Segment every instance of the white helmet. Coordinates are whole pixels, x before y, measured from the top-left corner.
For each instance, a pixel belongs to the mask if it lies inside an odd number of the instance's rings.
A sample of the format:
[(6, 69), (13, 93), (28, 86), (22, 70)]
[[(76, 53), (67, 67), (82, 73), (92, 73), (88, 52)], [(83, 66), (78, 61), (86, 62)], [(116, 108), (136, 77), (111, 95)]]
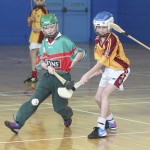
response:
[(114, 23), (114, 18), (112, 14), (108, 12), (104, 11), (99, 13), (98, 13), (93, 20), (94, 29), (96, 29), (97, 26), (108, 26), (108, 30), (110, 30), (111, 29), (110, 24), (113, 23)]

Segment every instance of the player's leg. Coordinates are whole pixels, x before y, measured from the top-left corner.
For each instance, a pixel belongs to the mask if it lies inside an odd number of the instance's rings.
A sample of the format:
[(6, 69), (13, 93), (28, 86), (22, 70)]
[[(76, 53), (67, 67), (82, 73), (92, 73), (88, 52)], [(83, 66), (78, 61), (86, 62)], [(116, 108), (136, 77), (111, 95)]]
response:
[[(68, 99), (61, 98), (58, 94), (57, 89), (59, 88), (57, 87), (62, 87), (62, 85), (59, 80), (55, 78), (54, 83), (55, 81), (55, 90), (52, 95), (52, 99), (54, 110), (59, 114), (60, 114), (64, 121), (64, 125), (67, 127), (69, 127), (71, 125), (72, 121), (73, 112), (71, 107), (69, 106), (68, 105)], [(63, 76), (62, 74), (63, 78), (64, 78), (69, 81), (71, 80), (70, 74), (64, 74)]]
[[(117, 90), (121, 90), (121, 92), (124, 88), (123, 89), (123, 84), (128, 77), (130, 73), (130, 68), (127, 69), (122, 71), (118, 71), (114, 70), (110, 71), (110, 73), (112, 77), (109, 81), (109, 83), (114, 85), (119, 89)], [(117, 125), (113, 115), (111, 112), (108, 112), (108, 114), (106, 118), (106, 129), (108, 129), (115, 130), (117, 127)]]
[(25, 81), (24, 79), (24, 83), (31, 83), (29, 82), (36, 83), (38, 80), (37, 75), (37, 71), (35, 69), (37, 57), (39, 49), (41, 44), (35, 43), (31, 43), (29, 47), (30, 51), (29, 56), (30, 54), (31, 68), (31, 76), (29, 76)]
[(53, 106), (56, 113), (57, 112), (59, 114), (60, 114), (64, 121), (64, 125), (67, 127), (68, 127), (70, 126), (72, 122), (72, 118), (71, 117), (73, 116), (73, 112), (71, 107), (69, 106), (68, 105), (68, 99), (66, 99), (59, 97), (60, 96), (56, 93), (58, 92), (55, 92), (52, 97)]
[[(101, 97), (101, 117), (98, 118), (98, 126), (102, 128), (102, 129), (105, 128), (106, 128), (106, 120), (108, 121), (107, 119), (109, 118), (110, 120), (111, 115), (107, 115), (110, 113), (109, 108), (109, 98), (112, 93), (116, 90), (116, 86), (112, 84), (108, 84), (104, 89), (101, 95), (102, 99)], [(102, 122), (101, 120), (102, 117)], [(103, 119), (104, 118), (106, 119)]]
[[(110, 129), (115, 130), (117, 126), (116, 121), (115, 123), (114, 117), (112, 113), (112, 112), (109, 111), (106, 118), (106, 122), (105, 127), (106, 129)], [(97, 103), (100, 109), (101, 109), (101, 93), (103, 92), (104, 88), (105, 87), (99, 87), (97, 90), (97, 92), (95, 96), (95, 100)]]
[(96, 93), (95, 98), (96, 103), (98, 104), (99, 108), (101, 108), (101, 99), (102, 99), (101, 95), (104, 89), (104, 87), (99, 86)]
[(97, 93), (96, 92), (97, 97), (98, 95), (102, 98), (98, 99), (96, 99), (96, 101), (98, 104), (99, 107), (100, 105), (100, 110), (101, 114), (99, 118), (98, 116), (97, 123), (97, 127), (95, 127), (93, 132), (92, 133), (88, 135), (88, 138), (92, 139), (93, 138), (101, 138), (107, 136), (106, 127), (106, 118), (109, 111), (109, 97), (113, 92), (116, 88), (114, 85), (108, 84), (105, 88), (99, 87)]
[(37, 71), (35, 70), (37, 58), (38, 53), (39, 49), (40, 48), (36, 48), (30, 51), (31, 64), (32, 72), (32, 77), (36, 79), (37, 77)]
[[(38, 83), (34, 93), (29, 100), (22, 105), (19, 109), (16, 116), (15, 121), (16, 122), (11, 122), (6, 120), (5, 123), (6, 126), (11, 129), (14, 133), (18, 134), (19, 131), (25, 123), (28, 118), (35, 112), (40, 104), (51, 94), (52, 84), (49, 82), (48, 82), (46, 74), (43, 74), (45, 75), (41, 77)], [(36, 100), (39, 102), (35, 103), (32, 101), (34, 101)]]

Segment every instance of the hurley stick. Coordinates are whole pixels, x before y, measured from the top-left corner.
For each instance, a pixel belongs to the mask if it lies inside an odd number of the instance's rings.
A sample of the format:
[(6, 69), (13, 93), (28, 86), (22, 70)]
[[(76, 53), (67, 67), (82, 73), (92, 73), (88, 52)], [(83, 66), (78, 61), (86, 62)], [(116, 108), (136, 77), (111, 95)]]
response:
[[(68, 99), (69, 98), (71, 98), (75, 90), (77, 89), (82, 85), (84, 84), (80, 81), (75, 83), (73, 88), (69, 90), (65, 89), (67, 88), (62, 87), (58, 88), (58, 93), (60, 97)], [(102, 71), (100, 70), (96, 72), (92, 75), (91, 75), (89, 79), (102, 73)]]
[(116, 31), (124, 35), (137, 43), (149, 50), (150, 50), (150, 47), (149, 47), (141, 42), (130, 35), (124, 31), (121, 27), (114, 23), (111, 23), (111, 27)]
[(74, 81), (68, 81), (66, 80), (58, 74), (59, 73), (54, 72), (55, 77), (57, 77), (57, 78), (66, 88), (67, 89), (71, 89), (74, 85)]

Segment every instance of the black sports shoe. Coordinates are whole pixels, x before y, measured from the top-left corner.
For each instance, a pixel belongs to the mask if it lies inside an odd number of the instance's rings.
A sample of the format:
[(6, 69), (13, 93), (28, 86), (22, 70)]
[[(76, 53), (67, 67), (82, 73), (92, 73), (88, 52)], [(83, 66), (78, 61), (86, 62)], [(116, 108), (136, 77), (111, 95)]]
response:
[(94, 129), (88, 136), (89, 139), (94, 139), (106, 137), (107, 135), (106, 129), (102, 129), (98, 127), (94, 127), (93, 129)]
[(71, 117), (70, 119), (64, 119), (64, 124), (67, 128), (68, 127), (71, 125), (72, 121)]
[(25, 81), (24, 79), (24, 83), (27, 83), (25, 84), (30, 83), (35, 83), (39, 80), (38, 79), (37, 77), (28, 77)]
[(15, 122), (11, 122), (6, 120), (4, 123), (6, 126), (7, 127), (13, 132), (16, 134), (18, 134), (20, 129), (21, 129), (22, 126)]

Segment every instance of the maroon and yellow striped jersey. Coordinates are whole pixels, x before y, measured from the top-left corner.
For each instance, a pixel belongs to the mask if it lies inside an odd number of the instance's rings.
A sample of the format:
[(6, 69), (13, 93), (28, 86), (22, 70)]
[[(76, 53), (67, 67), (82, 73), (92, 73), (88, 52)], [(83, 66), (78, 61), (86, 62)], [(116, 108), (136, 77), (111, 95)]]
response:
[(101, 62), (104, 66), (114, 69), (120, 70), (124, 70), (128, 68), (130, 64), (130, 62), (126, 55), (125, 54), (124, 49), (118, 37), (118, 36), (111, 32), (110, 32), (108, 36), (107, 36), (102, 44), (100, 44), (101, 37), (99, 36), (96, 37), (96, 41), (94, 53), (95, 59)]
[[(28, 25), (29, 25), (33, 26), (31, 27), (38, 30), (40, 30), (40, 19), (43, 15), (48, 13), (48, 10), (43, 6), (39, 6), (41, 7), (35, 7), (31, 12), (28, 18)], [(29, 42), (32, 43), (41, 43), (44, 37), (43, 33), (41, 32), (33, 32), (33, 30), (32, 30), (30, 35)], [(31, 17), (34, 18), (34, 21), (32, 21)]]

